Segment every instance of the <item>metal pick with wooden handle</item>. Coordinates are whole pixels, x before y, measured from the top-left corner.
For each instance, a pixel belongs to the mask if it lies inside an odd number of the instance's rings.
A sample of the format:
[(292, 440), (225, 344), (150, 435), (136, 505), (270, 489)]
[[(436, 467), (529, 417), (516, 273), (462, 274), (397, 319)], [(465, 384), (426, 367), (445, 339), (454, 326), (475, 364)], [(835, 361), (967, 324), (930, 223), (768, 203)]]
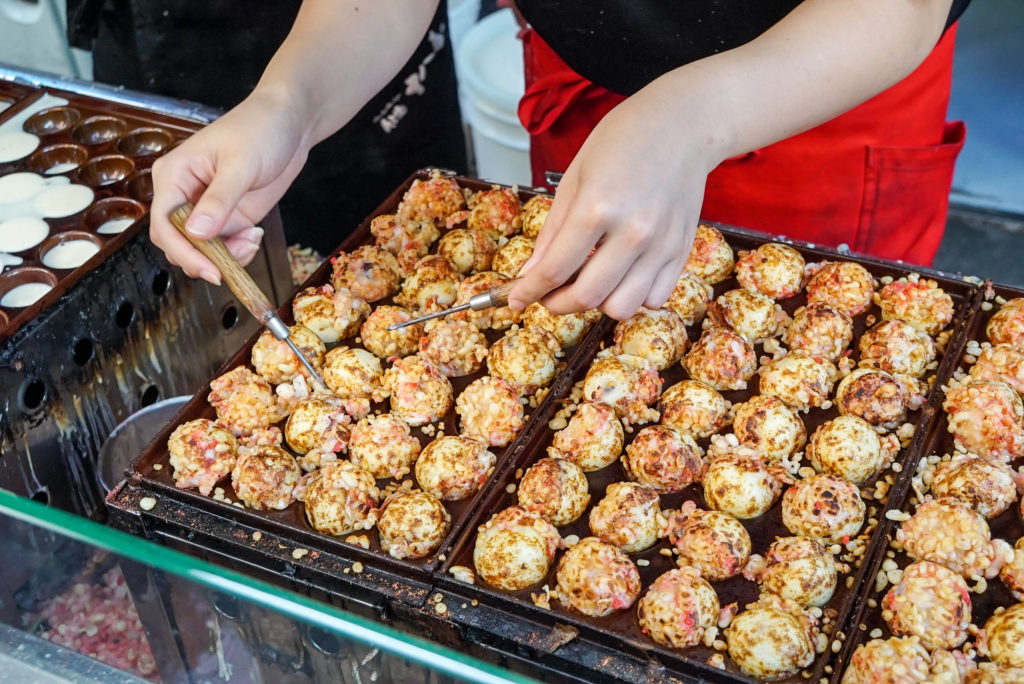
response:
[(201, 239), (192, 236), (186, 229), (186, 222), (194, 207), (191, 203), (185, 203), (174, 211), (169, 217), (171, 222), (186, 239), (218, 268), (224, 281), (249, 312), (271, 331), (276, 338), (285, 342), (308, 371), (313, 379), (326, 389), (326, 384), (320, 375), (290, 337), (288, 328), (277, 314), (267, 297), (248, 273), (230, 252), (219, 238)]
[(508, 302), (508, 296), (518, 280), (513, 280), (497, 286), (486, 292), (471, 297), (467, 303), (440, 311), (428, 314), (405, 321), (391, 324), (386, 329), (390, 331), (400, 329), (410, 325), (416, 324), (462, 311), (469, 310), (478, 311), (486, 309), (507, 306)]

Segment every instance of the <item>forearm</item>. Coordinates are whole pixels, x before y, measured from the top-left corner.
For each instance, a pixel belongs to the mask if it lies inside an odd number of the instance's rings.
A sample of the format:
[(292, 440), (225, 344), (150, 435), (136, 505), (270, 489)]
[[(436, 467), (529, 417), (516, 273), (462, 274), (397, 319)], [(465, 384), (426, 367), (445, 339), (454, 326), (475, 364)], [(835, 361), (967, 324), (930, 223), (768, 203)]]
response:
[(304, 0), (291, 32), (267, 67), (253, 95), (287, 102), (289, 112), (298, 118), (307, 132), (307, 148), (324, 139), (346, 124), (406, 63), (423, 37), (437, 8), (437, 0)]

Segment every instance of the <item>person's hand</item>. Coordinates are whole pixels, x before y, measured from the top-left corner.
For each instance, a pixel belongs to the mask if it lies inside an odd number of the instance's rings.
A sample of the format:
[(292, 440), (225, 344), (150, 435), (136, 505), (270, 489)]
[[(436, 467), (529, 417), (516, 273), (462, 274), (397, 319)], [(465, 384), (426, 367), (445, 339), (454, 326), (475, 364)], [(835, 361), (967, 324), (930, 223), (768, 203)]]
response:
[(187, 230), (197, 238), (220, 237), (228, 248), (243, 265), (251, 261), (258, 249), (264, 232), (254, 225), (270, 212), (302, 168), (308, 153), (307, 134), (300, 117), (283, 98), (255, 94), (220, 119), (198, 132), (177, 148), (157, 161), (153, 167), (154, 196), (151, 209), (150, 236), (153, 243), (163, 250), (171, 263), (180, 266), (186, 274), (219, 284), (220, 274), (214, 265), (196, 250), (169, 222), (169, 214), (186, 201), (194, 201), (195, 207), (187, 223)]
[[(633, 315), (641, 305), (658, 309), (668, 299), (685, 265), (695, 235), (707, 175), (718, 162), (710, 126), (704, 127), (708, 116), (696, 102), (688, 113), (684, 98), (672, 98), (650, 85), (612, 110), (592, 132), (562, 178), (546, 222), (537, 239), (534, 253), (521, 272), (522, 279), (511, 293), (510, 305), (520, 308), (540, 299), (555, 314), (598, 308), (613, 318), (623, 320)], [(579, 270), (574, 282), (565, 284)]]

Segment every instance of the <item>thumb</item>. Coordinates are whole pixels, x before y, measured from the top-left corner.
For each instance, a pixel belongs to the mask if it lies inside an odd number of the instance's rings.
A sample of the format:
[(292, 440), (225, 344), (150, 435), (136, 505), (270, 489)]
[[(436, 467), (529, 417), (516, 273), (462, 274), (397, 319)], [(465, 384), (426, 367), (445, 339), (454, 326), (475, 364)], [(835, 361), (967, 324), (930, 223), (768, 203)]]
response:
[(213, 179), (197, 203), (186, 225), (188, 232), (195, 237), (205, 239), (220, 234), (241, 199), (251, 187), (254, 179), (244, 164), (232, 164), (218, 170)]

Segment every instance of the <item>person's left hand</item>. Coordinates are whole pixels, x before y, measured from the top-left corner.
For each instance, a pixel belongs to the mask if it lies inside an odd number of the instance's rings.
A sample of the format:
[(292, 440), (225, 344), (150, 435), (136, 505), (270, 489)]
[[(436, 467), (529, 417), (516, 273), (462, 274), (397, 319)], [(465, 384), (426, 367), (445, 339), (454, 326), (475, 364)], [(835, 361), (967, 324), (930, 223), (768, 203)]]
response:
[[(717, 163), (715, 134), (707, 112), (701, 111), (697, 104), (661, 91), (656, 82), (615, 107), (592, 132), (562, 178), (546, 222), (537, 240), (535, 249), (510, 297), (510, 305), (520, 308), (543, 298), (543, 304), (554, 313), (568, 313), (596, 308), (621, 321), (633, 315), (641, 305), (658, 309), (668, 299), (685, 265), (695, 235), (707, 175)], [(575, 282), (565, 284), (576, 273)]]

